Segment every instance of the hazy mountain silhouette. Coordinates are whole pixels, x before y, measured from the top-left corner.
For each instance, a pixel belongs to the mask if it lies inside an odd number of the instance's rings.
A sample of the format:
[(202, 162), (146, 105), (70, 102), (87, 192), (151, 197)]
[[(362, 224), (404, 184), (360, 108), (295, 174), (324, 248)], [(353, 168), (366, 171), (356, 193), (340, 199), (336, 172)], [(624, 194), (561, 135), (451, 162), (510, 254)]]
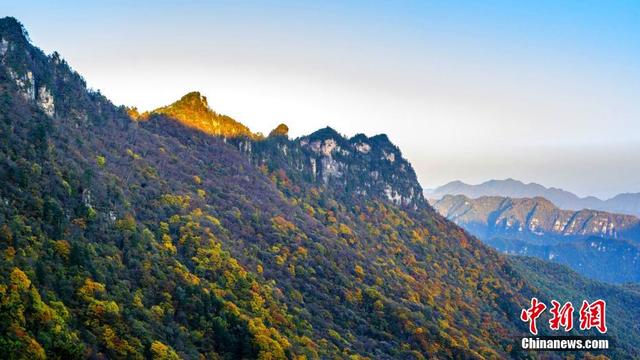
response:
[(603, 200), (593, 196), (580, 197), (568, 191), (552, 187), (548, 188), (536, 183), (525, 183), (510, 178), (503, 180), (491, 180), (475, 185), (467, 184), (460, 181), (453, 181), (430, 191), (426, 191), (426, 196), (433, 199), (439, 199), (446, 195), (463, 195), (473, 198), (485, 196), (502, 196), (516, 198), (525, 198), (542, 197), (552, 202), (561, 209), (575, 210), (590, 209), (640, 216), (640, 193), (634, 193), (620, 194), (610, 199)]

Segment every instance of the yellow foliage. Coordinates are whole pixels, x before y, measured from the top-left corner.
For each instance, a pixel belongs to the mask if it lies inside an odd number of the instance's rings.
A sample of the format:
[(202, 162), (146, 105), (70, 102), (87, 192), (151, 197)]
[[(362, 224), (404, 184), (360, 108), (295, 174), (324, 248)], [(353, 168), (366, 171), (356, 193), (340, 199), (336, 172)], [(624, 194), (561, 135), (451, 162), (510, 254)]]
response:
[(17, 289), (20, 290), (26, 290), (30, 287), (31, 283), (30, 279), (28, 277), (23, 271), (16, 267), (14, 267), (10, 275), (11, 284)]
[(101, 168), (104, 168), (106, 164), (106, 158), (103, 156), (96, 156), (96, 161), (97, 165)]
[(15, 248), (11, 246), (10, 246), (5, 249), (5, 255), (6, 259), (10, 261), (14, 259), (16, 252)]
[(161, 197), (161, 201), (165, 204), (167, 205), (179, 207), (185, 209), (190, 205), (190, 197), (187, 195), (183, 195), (185, 196), (179, 195), (166, 194)]
[(122, 219), (117, 220), (115, 225), (118, 230), (124, 231), (128, 231), (132, 232), (135, 231), (136, 226), (136, 222), (134, 217), (130, 214), (126, 214)]
[(356, 274), (360, 277), (364, 277), (364, 272), (363, 268), (359, 265), (355, 265), (354, 270)]
[(153, 305), (150, 310), (154, 316), (158, 321), (162, 319), (163, 318), (165, 314), (164, 310), (161, 306), (157, 305)]
[(94, 297), (98, 293), (103, 293), (105, 290), (105, 285), (98, 282), (96, 282), (89, 278), (86, 278), (84, 283), (82, 287), (78, 291), (78, 293), (83, 299), (88, 300)]
[(47, 358), (46, 355), (45, 351), (42, 347), (35, 339), (31, 338), (28, 339), (28, 344), (25, 355), (25, 358), (30, 359), (38, 360), (39, 359), (43, 359), (43, 360)]
[(153, 360), (179, 360), (180, 358), (170, 346), (164, 344), (159, 341), (154, 341), (151, 345), (151, 352)]
[(172, 253), (174, 254), (178, 251), (177, 250), (173, 243), (171, 238), (168, 234), (164, 234), (162, 237), (163, 244), (164, 248), (168, 250)]
[(304, 204), (304, 209), (307, 213), (308, 215), (313, 216), (315, 215), (315, 211), (313, 207), (308, 204)]
[(288, 268), (288, 270), (290, 274), (290, 275), (295, 276), (296, 276), (295, 266), (292, 264), (290, 264)]
[(297, 248), (297, 253), (301, 255), (302, 257), (306, 257), (308, 253), (308, 250), (305, 248), (301, 246)]
[(197, 189), (197, 193), (199, 197), (204, 199), (206, 196), (206, 191), (202, 189)]
[(332, 329), (329, 329), (328, 332), (329, 336), (335, 339), (336, 340), (341, 341), (343, 340), (339, 333), (336, 331)]
[(102, 339), (107, 349), (115, 353), (120, 357), (125, 358), (141, 358), (130, 345), (127, 341), (119, 337), (112, 328), (108, 326), (104, 326), (103, 334)]
[(136, 154), (133, 150), (129, 149), (126, 150), (126, 151), (129, 156), (137, 160), (141, 158), (140, 155)]
[(210, 221), (212, 223), (217, 226), (221, 226), (221, 225), (220, 221), (216, 218), (210, 215), (206, 215), (206, 219)]
[(133, 304), (138, 308), (144, 308), (143, 299), (144, 297), (141, 290), (139, 288), (134, 295)]
[[(193, 217), (198, 218), (203, 216), (203, 212), (202, 209), (198, 208), (197, 208), (193, 210), (190, 215)], [(203, 196), (204, 198), (204, 195)]]
[(342, 235), (352, 236), (353, 234), (352, 230), (346, 225), (342, 223), (339, 226), (339, 233)]
[(119, 314), (120, 310), (118, 304), (113, 301), (104, 301), (94, 300), (89, 305), (88, 309), (92, 316), (99, 319), (103, 318), (106, 315), (115, 315)]
[(226, 302), (224, 306), (228, 311), (237, 316), (241, 315), (240, 314), (240, 311), (238, 307), (233, 302), (229, 301), (227, 302)]
[(70, 244), (65, 240), (57, 240), (54, 245), (54, 247), (56, 251), (59, 255), (65, 259), (68, 259), (68, 257), (70, 253)]
[(272, 224), (274, 228), (278, 231), (282, 233), (286, 233), (290, 231), (294, 231), (296, 230), (296, 226), (292, 223), (287, 220), (282, 216), (279, 215), (272, 218)]
[(177, 262), (176, 261), (177, 266), (174, 268), (176, 272), (183, 280), (192, 285), (199, 285), (200, 283), (200, 278), (189, 271), (190, 270), (183, 265)]

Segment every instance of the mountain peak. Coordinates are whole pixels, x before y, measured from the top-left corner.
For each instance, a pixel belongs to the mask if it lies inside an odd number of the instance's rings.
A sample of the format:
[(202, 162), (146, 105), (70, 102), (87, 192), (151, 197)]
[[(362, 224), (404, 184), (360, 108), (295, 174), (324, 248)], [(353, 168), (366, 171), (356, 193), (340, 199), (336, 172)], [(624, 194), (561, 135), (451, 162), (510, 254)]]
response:
[(282, 123), (270, 132), (269, 137), (279, 136), (288, 137), (288, 134), (289, 128), (286, 124)]
[(449, 186), (454, 185), (458, 186), (463, 185), (469, 185), (460, 180), (455, 180), (443, 185), (445, 186)]
[(16, 19), (12, 17), (4, 17), (0, 19), (0, 36), (6, 41), (24, 41), (28, 42), (28, 36), (27, 32), (21, 23)]
[(209, 109), (209, 107), (206, 96), (203, 96), (199, 91), (193, 91), (188, 93), (181, 97), (182, 98), (172, 105), (181, 104), (179, 105), (198, 107)]
[(386, 134), (382, 133), (383, 134), (378, 134), (370, 138), (371, 140), (375, 140), (385, 142), (391, 142)]
[(209, 106), (206, 96), (202, 95), (199, 91), (191, 91), (169, 105), (153, 110), (152, 113), (157, 113), (172, 116), (185, 115), (189, 115), (193, 116), (198, 114), (203, 115), (207, 114), (219, 117), (225, 116), (215, 113)]
[(207, 98), (197, 91), (192, 91), (183, 96), (177, 101), (170, 105), (153, 110), (151, 114), (163, 115), (177, 121), (186, 126), (206, 133), (211, 135), (227, 137), (241, 137), (258, 138), (259, 136), (251, 132), (249, 128), (239, 122), (228, 116), (219, 114), (212, 110), (208, 104)]
[(344, 140), (344, 137), (334, 129), (329, 126), (326, 126), (326, 127), (318, 130), (309, 135), (308, 134), (308, 138), (312, 140), (317, 139), (325, 139), (330, 138)]
[(502, 180), (496, 179), (492, 179), (485, 182), (482, 184), (491, 185), (508, 185), (513, 186), (524, 185), (522, 186), (531, 185), (537, 185), (539, 184), (532, 183), (526, 184), (523, 182), (519, 180), (510, 177)]

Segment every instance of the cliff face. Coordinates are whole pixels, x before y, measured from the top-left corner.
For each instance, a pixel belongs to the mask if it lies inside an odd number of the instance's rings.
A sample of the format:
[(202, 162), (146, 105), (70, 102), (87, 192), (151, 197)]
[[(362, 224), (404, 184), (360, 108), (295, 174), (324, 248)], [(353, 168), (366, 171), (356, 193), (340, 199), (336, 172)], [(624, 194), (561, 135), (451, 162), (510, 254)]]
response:
[(516, 199), (501, 197), (483, 197), (471, 199), (461, 195), (448, 195), (433, 203), (434, 208), (443, 215), (482, 239), (486, 243), (507, 254), (526, 256), (533, 256), (567, 265), (582, 274), (595, 279), (619, 283), (640, 281), (640, 220), (634, 216), (608, 213), (594, 210), (571, 211), (558, 209), (549, 201), (543, 198), (523, 199)]
[(534, 242), (537, 237), (542, 242), (554, 239), (596, 236), (615, 239), (638, 239), (640, 235), (640, 221), (636, 216), (609, 213), (601, 211), (591, 210), (572, 211), (559, 209), (551, 202), (541, 197), (517, 199), (502, 197), (482, 197), (475, 199), (471, 199), (463, 195), (446, 195), (441, 199), (433, 202), (434, 208), (443, 215), (460, 225), (471, 229), (483, 237), (503, 235), (526, 238)]
[[(305, 136), (291, 140), (282, 137), (272, 138), (256, 143), (251, 147), (250, 156), (257, 165), (264, 165), (273, 169), (281, 168), (286, 170), (289, 176), (303, 180), (317, 186), (323, 186), (342, 198), (358, 197), (364, 199), (371, 197), (389, 202), (395, 205), (416, 210), (429, 208), (422, 194), (422, 190), (412, 166), (402, 155), (398, 147), (391, 143), (386, 135), (378, 135), (370, 137), (360, 134), (348, 139), (329, 127)], [(246, 150), (246, 145), (238, 148)]]

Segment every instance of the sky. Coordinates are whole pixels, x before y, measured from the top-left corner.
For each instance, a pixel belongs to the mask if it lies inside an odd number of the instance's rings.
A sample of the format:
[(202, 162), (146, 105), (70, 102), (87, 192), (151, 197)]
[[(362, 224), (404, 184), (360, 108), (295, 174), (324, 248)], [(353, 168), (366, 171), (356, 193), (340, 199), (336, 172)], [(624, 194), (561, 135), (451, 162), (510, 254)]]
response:
[(412, 163), (424, 188), (432, 188), (453, 180), (477, 183), (491, 179), (513, 178), (606, 198), (622, 192), (640, 192), (640, 1), (560, 1), (288, 1), (12, 1), (0, 0), (1, 16), (14, 16), (25, 25), (34, 44), (48, 53), (58, 51), (92, 86), (116, 103), (148, 110), (173, 102), (189, 91), (200, 90), (214, 110), (231, 116), (257, 131), (267, 133), (282, 121), (289, 126), (291, 136), (300, 136), (329, 125), (344, 135), (386, 133)]

